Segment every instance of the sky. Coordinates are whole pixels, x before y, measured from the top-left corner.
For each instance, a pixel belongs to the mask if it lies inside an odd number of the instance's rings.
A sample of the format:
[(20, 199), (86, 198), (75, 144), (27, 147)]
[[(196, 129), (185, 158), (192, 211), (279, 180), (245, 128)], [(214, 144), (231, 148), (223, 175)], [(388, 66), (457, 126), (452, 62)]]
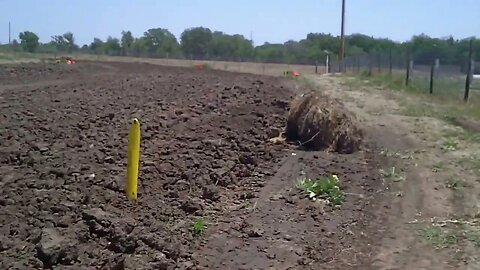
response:
[[(341, 9), (341, 0), (162, 0), (84, 0), (80, 1), (66, 0), (0, 0), (0, 44), (8, 43), (8, 23), (11, 22), (12, 39), (18, 37), (19, 32), (29, 30), (39, 35), (41, 42), (49, 42), (52, 36), (62, 34), (69, 31), (73, 33), (77, 44), (90, 44), (94, 37), (105, 39), (109, 36), (120, 37), (122, 30), (130, 30), (136, 36), (141, 36), (148, 28), (168, 28), (178, 39), (183, 30), (192, 27), (201, 26), (231, 34), (243, 34), (248, 40), (252, 36), (255, 45), (260, 45), (267, 41), (271, 43), (282, 43), (288, 40), (301, 40), (310, 32), (340, 35)], [(435, 37), (452, 36), (459, 39), (473, 36), (480, 37), (480, 0), (346, 0), (345, 34), (360, 33), (371, 36), (388, 38), (398, 41), (406, 41), (416, 34), (422, 33)]]

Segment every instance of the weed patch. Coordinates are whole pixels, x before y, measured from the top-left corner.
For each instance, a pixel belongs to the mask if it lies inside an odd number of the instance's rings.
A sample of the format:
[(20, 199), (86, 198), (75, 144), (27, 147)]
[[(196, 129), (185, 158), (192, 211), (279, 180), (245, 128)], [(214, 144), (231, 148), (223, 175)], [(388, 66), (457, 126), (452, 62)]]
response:
[(464, 180), (456, 176), (457, 177), (452, 177), (447, 180), (447, 187), (451, 189), (456, 190), (461, 189), (459, 188), (469, 187), (468, 183)]
[(317, 198), (327, 200), (331, 204), (335, 206), (340, 205), (344, 202), (345, 198), (344, 192), (340, 189), (338, 176), (334, 175), (326, 176), (314, 180), (307, 178), (303, 178), (299, 179), (297, 183), (297, 187), (305, 193), (309, 198), (313, 199)]
[(391, 168), (386, 170), (380, 169), (380, 173), (384, 179), (389, 179), (393, 181), (393, 182), (397, 182), (405, 180), (405, 176), (401, 175), (398, 174), (395, 167), (391, 167)]
[(451, 151), (455, 151), (456, 150), (458, 146), (458, 142), (455, 138), (451, 137), (446, 137), (443, 142), (442, 147), (441, 145), (441, 150), (445, 152)]
[(193, 223), (191, 230), (194, 235), (198, 235), (200, 234), (205, 230), (207, 226), (204, 220), (200, 218)]
[(432, 244), (435, 248), (440, 249), (446, 248), (456, 244), (460, 241), (457, 236), (452, 230), (444, 229), (438, 226), (430, 226), (419, 229), (418, 234), (424, 238)]

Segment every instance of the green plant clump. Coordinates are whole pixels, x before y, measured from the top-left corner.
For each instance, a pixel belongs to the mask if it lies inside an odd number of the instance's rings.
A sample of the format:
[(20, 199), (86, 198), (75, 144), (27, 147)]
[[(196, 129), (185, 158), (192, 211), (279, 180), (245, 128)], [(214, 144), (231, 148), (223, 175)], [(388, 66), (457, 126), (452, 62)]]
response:
[(318, 198), (327, 200), (330, 204), (335, 205), (341, 205), (345, 200), (345, 196), (344, 192), (340, 189), (338, 176), (334, 175), (324, 176), (314, 180), (306, 178), (302, 178), (297, 182), (297, 187), (306, 193), (309, 198), (314, 199)]
[(437, 249), (442, 249), (458, 243), (459, 241), (458, 237), (451, 231), (445, 230), (437, 226), (431, 226), (429, 227), (421, 228), (418, 233), (423, 237), (433, 244)]
[(204, 220), (200, 218), (195, 221), (192, 226), (192, 231), (194, 235), (198, 235), (202, 233), (206, 228), (207, 227), (205, 222)]

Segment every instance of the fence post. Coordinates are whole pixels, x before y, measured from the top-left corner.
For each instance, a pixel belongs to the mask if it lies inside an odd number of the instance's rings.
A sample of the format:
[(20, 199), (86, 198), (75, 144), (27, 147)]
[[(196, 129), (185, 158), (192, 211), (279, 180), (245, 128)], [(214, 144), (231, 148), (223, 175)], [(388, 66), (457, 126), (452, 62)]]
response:
[(318, 62), (316, 59), (315, 64), (315, 74), (319, 73), (318, 72)]
[(407, 54), (407, 61), (406, 74), (405, 85), (407, 86), (409, 85), (410, 69), (410, 61), (411, 63), (410, 56), (410, 49), (408, 49)]
[(392, 65), (393, 67), (392, 58), (392, 48), (390, 48), (389, 51), (389, 74), (391, 77), (392, 73)]
[(467, 73), (465, 86), (464, 101), (467, 102), (468, 100), (470, 87), (471, 81), (472, 66), (473, 58), (473, 39), (471, 39), (469, 45), (468, 67)]
[(429, 91), (430, 89), (430, 94), (433, 94), (433, 87), (434, 73), (435, 65), (435, 61), (431, 64), (430, 75), (430, 86)]

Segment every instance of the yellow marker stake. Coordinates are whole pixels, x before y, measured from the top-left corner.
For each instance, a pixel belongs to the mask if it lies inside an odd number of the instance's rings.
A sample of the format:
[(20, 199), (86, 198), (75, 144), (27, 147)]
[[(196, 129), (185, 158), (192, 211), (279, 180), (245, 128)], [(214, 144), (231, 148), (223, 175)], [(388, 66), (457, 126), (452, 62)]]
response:
[(139, 121), (135, 118), (132, 123), (128, 139), (128, 153), (127, 176), (127, 184), (126, 189), (127, 197), (136, 201), (137, 197), (138, 177), (139, 167), (140, 145), (140, 125)]

